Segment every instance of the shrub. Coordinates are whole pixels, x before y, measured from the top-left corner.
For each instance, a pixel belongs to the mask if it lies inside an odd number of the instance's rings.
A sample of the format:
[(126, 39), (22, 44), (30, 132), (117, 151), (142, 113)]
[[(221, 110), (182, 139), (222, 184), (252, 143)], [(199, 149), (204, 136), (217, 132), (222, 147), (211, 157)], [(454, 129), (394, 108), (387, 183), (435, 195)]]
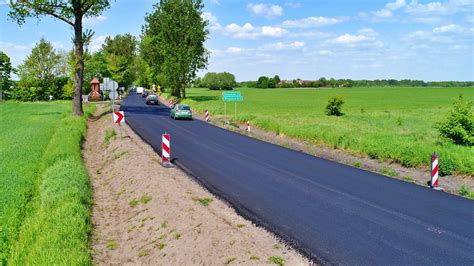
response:
[(474, 198), (474, 192), (470, 191), (468, 187), (466, 185), (462, 185), (458, 191), (459, 194), (470, 198)]
[(456, 167), (455, 168), (455, 164), (452, 159), (444, 157), (441, 157), (437, 160), (439, 160), (439, 175), (442, 176), (447, 176), (452, 174)]
[(341, 116), (345, 113), (342, 112), (342, 106), (344, 103), (344, 101), (342, 97), (338, 96), (333, 96), (329, 98), (328, 103), (326, 107), (326, 114), (328, 115), (337, 116)]
[(453, 104), (453, 109), (445, 116), (444, 120), (435, 126), (438, 130), (441, 136), (450, 140), (459, 145), (472, 146), (474, 145), (474, 116), (472, 110), (472, 102), (464, 101), (462, 93), (457, 100)]

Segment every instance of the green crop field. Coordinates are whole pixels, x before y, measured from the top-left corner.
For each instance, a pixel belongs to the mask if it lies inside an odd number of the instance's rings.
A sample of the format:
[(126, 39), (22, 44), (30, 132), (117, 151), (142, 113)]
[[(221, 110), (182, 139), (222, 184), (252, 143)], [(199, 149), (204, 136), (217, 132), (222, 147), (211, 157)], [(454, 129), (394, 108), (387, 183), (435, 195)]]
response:
[[(328, 145), (335, 148), (366, 155), (380, 160), (397, 162), (408, 167), (429, 166), (431, 153), (436, 152), (440, 155), (440, 166), (445, 173), (452, 170), (462, 174), (474, 175), (474, 148), (456, 145), (441, 138), (434, 126), (452, 106), (452, 101), (462, 93), (467, 100), (474, 101), (474, 88), (345, 88), (323, 89), (267, 89), (237, 88), (244, 97), (244, 103), (238, 103), (238, 121), (243, 122), (249, 120), (258, 127), (281, 134), (315, 143)], [(192, 109), (201, 111), (207, 108), (212, 116), (224, 115), (224, 105), (221, 99), (221, 91), (211, 91), (207, 89), (188, 89), (186, 103), (190, 104)], [(345, 115), (340, 117), (328, 116), (324, 113), (328, 98), (335, 95), (342, 96), (345, 102), (343, 109)], [(229, 102), (227, 112), (231, 119), (234, 113), (234, 104)]]
[[(88, 241), (91, 195), (87, 174), (81, 158), (81, 142), (86, 130), (85, 118), (70, 117), (70, 102), (50, 103), (0, 103), (0, 264), (25, 265), (90, 264), (90, 254)], [(92, 112), (92, 106), (87, 109)]]

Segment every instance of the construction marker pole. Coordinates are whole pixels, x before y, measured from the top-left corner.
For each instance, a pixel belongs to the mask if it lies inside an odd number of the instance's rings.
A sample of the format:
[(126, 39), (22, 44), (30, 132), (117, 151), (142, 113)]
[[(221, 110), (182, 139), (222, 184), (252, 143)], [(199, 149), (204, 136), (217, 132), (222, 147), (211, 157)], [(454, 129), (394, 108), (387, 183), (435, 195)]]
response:
[(251, 122), (247, 121), (247, 131), (250, 132), (250, 123)]
[(439, 164), (438, 155), (435, 153), (433, 153), (431, 157), (431, 178), (430, 187), (434, 189), (439, 189), (439, 183), (438, 185), (439, 176), (438, 172)]
[(209, 122), (210, 118), (209, 119), (209, 114), (208, 110), (205, 110), (205, 121), (208, 122)]
[(173, 167), (173, 166), (170, 161), (170, 135), (166, 133), (162, 135), (162, 166), (169, 168)]

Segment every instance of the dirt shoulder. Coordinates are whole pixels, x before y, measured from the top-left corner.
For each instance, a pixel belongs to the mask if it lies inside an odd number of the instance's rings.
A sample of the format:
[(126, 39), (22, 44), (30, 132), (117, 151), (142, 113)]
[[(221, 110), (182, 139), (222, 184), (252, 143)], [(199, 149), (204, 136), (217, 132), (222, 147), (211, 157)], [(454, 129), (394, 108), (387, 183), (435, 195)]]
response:
[(306, 265), (311, 263), (294, 250), (288, 247), (272, 234), (244, 219), (225, 203), (215, 197), (178, 168), (165, 169), (160, 164), (160, 159), (150, 146), (145, 143), (126, 125), (121, 126), (124, 138), (120, 138), (119, 127), (111, 123), (111, 115), (103, 107), (99, 107), (98, 116), (90, 121), (86, 140), (83, 147), (84, 160), (89, 173), (94, 199), (92, 221), (94, 227), (92, 236), (93, 264), (144, 264), (199, 265), (247, 264), (270, 264), (282, 259), (289, 265)]
[[(430, 180), (430, 170), (426, 168), (408, 168), (393, 162), (384, 162), (359, 154), (345, 150), (335, 149), (329, 146), (317, 144), (291, 138), (282, 134), (277, 134), (259, 129), (251, 125), (251, 131), (247, 132), (245, 124), (225, 124), (223, 117), (211, 115), (211, 124), (258, 139), (271, 143), (326, 159), (338, 162), (381, 174), (415, 184), (422, 186), (427, 187), (427, 181)], [(440, 177), (440, 186), (448, 193), (459, 195), (459, 190), (464, 184), (470, 191), (474, 191), (474, 178), (471, 176), (451, 175), (449, 176)], [(199, 114), (193, 113), (193, 116), (198, 119), (205, 120)], [(159, 97), (163, 104), (167, 104), (166, 100), (162, 97)]]

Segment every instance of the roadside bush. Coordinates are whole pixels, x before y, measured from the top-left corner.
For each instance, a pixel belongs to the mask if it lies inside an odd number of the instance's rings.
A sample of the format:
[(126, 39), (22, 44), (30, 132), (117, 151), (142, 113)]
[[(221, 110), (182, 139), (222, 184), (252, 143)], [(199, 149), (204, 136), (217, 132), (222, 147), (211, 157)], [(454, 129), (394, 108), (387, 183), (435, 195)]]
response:
[(342, 112), (342, 106), (344, 103), (344, 101), (342, 97), (338, 96), (333, 96), (329, 98), (328, 103), (326, 107), (326, 114), (332, 116), (341, 116), (345, 113)]
[(451, 175), (454, 171), (456, 167), (455, 168), (455, 164), (452, 159), (440, 157), (439, 160), (439, 175), (442, 176), (446, 176)]
[(456, 144), (460, 145), (469, 146), (474, 146), (474, 116), (472, 111), (472, 107), (473, 103), (465, 101), (462, 95), (459, 95), (459, 97), (453, 104), (453, 109), (447, 114), (442, 122), (435, 126), (438, 130), (441, 136), (450, 140)]

